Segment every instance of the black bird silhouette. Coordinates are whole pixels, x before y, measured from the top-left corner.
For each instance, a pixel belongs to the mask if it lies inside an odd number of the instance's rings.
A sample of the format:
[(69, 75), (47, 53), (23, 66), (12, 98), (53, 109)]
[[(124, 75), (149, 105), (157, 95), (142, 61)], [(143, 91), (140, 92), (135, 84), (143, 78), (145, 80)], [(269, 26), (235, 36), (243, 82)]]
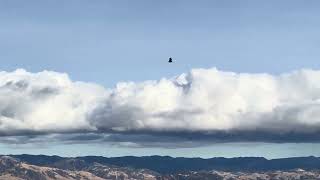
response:
[(173, 62), (171, 57), (170, 57), (168, 62), (171, 63)]

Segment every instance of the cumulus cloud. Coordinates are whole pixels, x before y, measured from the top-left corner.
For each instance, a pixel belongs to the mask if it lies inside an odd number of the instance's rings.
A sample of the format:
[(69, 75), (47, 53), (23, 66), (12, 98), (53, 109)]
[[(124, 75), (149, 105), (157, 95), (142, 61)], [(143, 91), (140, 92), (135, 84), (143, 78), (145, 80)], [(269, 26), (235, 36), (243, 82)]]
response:
[(100, 140), (104, 133), (111, 133), (112, 137), (102, 138), (108, 141), (116, 136), (129, 139), (140, 139), (132, 137), (143, 134), (152, 137), (162, 135), (161, 137), (169, 142), (177, 138), (205, 140), (209, 142), (222, 140), (235, 141), (247, 140), (252, 141), (276, 140), (289, 141), (301, 141), (301, 139), (320, 140), (319, 136), (312, 136), (320, 132), (320, 71), (306, 69), (278, 75), (225, 72), (213, 69), (194, 69), (187, 73), (168, 79), (164, 78), (157, 81), (147, 81), (138, 83), (130, 82), (120, 82), (113, 88), (107, 88), (94, 83), (71, 81), (67, 74), (48, 71), (33, 73), (20, 69), (13, 72), (0, 72), (0, 135), (7, 136), (59, 133), (57, 134), (74, 133), (92, 134), (89, 136)]
[(0, 134), (5, 135), (14, 135), (27, 133), (61, 132), (84, 131), (90, 131), (97, 128), (90, 126), (90, 122), (86, 118), (86, 114), (94, 108), (99, 101), (106, 97), (107, 91), (106, 89), (98, 85), (80, 82), (72, 82), (69, 78), (67, 74), (45, 71), (38, 73), (30, 73), (20, 69), (13, 72), (0, 72)]

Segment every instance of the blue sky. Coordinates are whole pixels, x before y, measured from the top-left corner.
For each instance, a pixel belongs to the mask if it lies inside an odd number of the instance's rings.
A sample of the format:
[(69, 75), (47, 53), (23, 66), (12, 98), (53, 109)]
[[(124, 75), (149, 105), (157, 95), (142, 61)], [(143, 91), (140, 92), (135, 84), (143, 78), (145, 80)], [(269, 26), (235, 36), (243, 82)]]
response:
[[(209, 0), (193, 1), (172, 0), (168, 1), (151, 1), (145, 0), (131, 1), (127, 0), (115, 1), (47, 1), (27, 1), (3, 0), (0, 7), (0, 20), (1, 24), (0, 35), (0, 52), (1, 64), (0, 69), (9, 71), (21, 67), (33, 72), (40, 71), (45, 69), (68, 73), (72, 79), (99, 83), (109, 87), (120, 81), (140, 81), (172, 76), (199, 67), (205, 68), (210, 67), (238, 72), (260, 72), (279, 73), (302, 68), (319, 68), (320, 40), (318, 33), (320, 29), (318, 5), (319, 1), (213, 1)], [(166, 61), (170, 55), (178, 62), (169, 66)]]
[[(319, 1), (303, 1), (285, 0), (281, 1), (231, 0), (227, 1), (209, 0), (192, 1), (186, 0), (168, 0), (158, 1), (142, 0), (132, 1), (128, 0), (92, 1), (87, 0), (51, 1), (46, 0), (34, 1), (2, 0), (0, 4), (0, 71), (12, 71), (18, 68), (22, 68), (32, 72), (47, 70), (68, 73), (72, 80), (94, 82), (108, 88), (113, 87), (120, 81), (131, 81), (138, 82), (148, 80), (157, 80), (163, 77), (172, 77), (188, 71), (193, 68), (207, 68), (216, 67), (221, 70), (237, 72), (278, 74), (304, 68), (319, 69), (320, 45)], [(314, 155), (320, 154), (315, 148), (319, 144), (270, 144), (258, 145), (254, 143), (252, 147), (246, 149), (243, 145), (235, 143), (232, 147), (224, 144), (195, 148), (190, 148), (186, 151), (182, 149), (141, 148), (135, 149), (108, 147), (119, 153), (111, 154), (106, 151), (100, 151), (101, 147), (89, 147), (85, 144), (80, 144), (76, 146), (59, 144), (54, 146), (40, 148), (36, 146), (28, 147), (21, 145), (16, 149), (11, 145), (2, 145), (0, 153), (11, 153), (35, 152), (51, 154), (58, 149), (60, 155), (69, 155), (77, 149), (83, 148), (79, 155), (92, 154), (112, 156), (131, 155), (155, 154), (181, 156), (197, 156), (208, 157), (208, 153), (218, 148), (220, 153), (209, 154), (209, 156), (244, 156), (243, 152), (250, 150), (252, 155), (271, 157)], [(168, 64), (167, 60), (171, 55), (176, 63)], [(264, 147), (274, 148), (275, 152), (263, 151)], [(234, 152), (234, 147), (238, 147), (240, 151)], [(194, 155), (190, 151), (200, 152)]]

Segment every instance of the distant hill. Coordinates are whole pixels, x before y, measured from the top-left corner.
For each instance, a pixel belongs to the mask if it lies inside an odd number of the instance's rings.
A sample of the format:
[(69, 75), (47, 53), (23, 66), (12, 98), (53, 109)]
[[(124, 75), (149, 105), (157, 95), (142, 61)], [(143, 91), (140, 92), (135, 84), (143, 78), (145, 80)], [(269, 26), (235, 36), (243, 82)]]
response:
[(209, 159), (193, 158), (174, 158), (165, 156), (135, 157), (126, 157), (110, 158), (94, 156), (67, 158), (56, 156), (32, 155), (12, 155), (10, 156), (0, 156), (0, 180), (236, 180), (240, 179), (245, 180), (261, 180), (320, 179), (319, 159), (315, 157), (306, 157), (269, 160), (262, 158), (249, 157), (245, 158), (213, 158)]
[(175, 158), (167, 156), (154, 156), (136, 157), (132, 156), (118, 157), (113, 157), (109, 158), (100, 156), (89, 156), (69, 158), (56, 156), (34, 155), (29, 155), (24, 154), (20, 155), (9, 155), (9, 156), (32, 165), (52, 167), (70, 170), (81, 170), (95, 163), (110, 166), (127, 167), (139, 169), (148, 169), (163, 174), (167, 174), (191, 171), (211, 170), (226, 171), (242, 171), (251, 172), (263, 171), (290, 170), (299, 168), (307, 170), (320, 170), (320, 158), (311, 156), (309, 157), (300, 157), (276, 159), (269, 160), (262, 157), (249, 157), (227, 158), (220, 157), (207, 159), (197, 158)]

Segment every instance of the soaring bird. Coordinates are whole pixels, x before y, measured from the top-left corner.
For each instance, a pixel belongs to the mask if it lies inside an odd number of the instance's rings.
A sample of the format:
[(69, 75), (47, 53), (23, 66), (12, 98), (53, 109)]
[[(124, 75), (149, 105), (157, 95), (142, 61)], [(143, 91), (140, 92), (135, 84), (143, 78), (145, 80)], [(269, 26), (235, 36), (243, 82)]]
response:
[(173, 62), (171, 57), (170, 57), (168, 62), (171, 63)]

